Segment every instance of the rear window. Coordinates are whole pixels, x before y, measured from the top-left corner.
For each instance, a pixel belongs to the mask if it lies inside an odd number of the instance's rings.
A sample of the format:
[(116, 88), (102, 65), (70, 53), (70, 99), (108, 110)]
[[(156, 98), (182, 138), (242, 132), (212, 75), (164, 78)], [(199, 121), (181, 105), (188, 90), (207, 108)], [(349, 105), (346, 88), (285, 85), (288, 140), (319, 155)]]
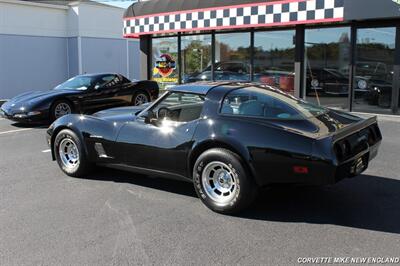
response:
[(326, 113), (327, 109), (310, 104), (304, 101), (278, 91), (275, 91), (271, 89), (265, 89), (258, 87), (245, 87), (247, 88), (238, 89), (230, 92), (224, 99), (221, 109), (221, 113), (230, 115), (252, 117), (257, 117), (269, 119), (304, 119), (317, 116)]

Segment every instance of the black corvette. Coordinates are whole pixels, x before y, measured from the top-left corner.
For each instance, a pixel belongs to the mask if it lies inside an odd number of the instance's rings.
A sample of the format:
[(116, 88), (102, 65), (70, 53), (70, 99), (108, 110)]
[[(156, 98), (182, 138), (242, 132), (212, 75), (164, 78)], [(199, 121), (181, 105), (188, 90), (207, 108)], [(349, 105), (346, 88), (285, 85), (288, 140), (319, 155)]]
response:
[(80, 177), (86, 175), (94, 165), (102, 165), (114, 168), (183, 178), (193, 182), (197, 193), (202, 201), (212, 210), (223, 213), (231, 213), (239, 211), (252, 202), (256, 195), (259, 187), (277, 183), (311, 184), (318, 185), (333, 184), (344, 178), (357, 176), (367, 168), (369, 163), (377, 154), (382, 138), (376, 118), (364, 119), (345, 113), (311, 105), (273, 88), (254, 84), (236, 83), (198, 83), (171, 88), (155, 102), (143, 107), (116, 108), (99, 112), (92, 115), (67, 115), (55, 121), (47, 131), (47, 139), (52, 151), (53, 160), (57, 160), (60, 167), (67, 175)]
[(0, 113), (3, 116), (14, 121), (24, 123), (53, 121), (58, 118), (64, 115), (74, 113), (88, 113), (108, 108), (129, 105), (138, 105), (149, 102), (157, 98), (159, 93), (159, 89), (157, 83), (152, 81), (131, 81), (119, 74), (104, 73), (106, 74), (93, 74), (76, 76), (61, 84), (52, 90), (46, 91), (28, 92), (15, 97), (1, 106)]

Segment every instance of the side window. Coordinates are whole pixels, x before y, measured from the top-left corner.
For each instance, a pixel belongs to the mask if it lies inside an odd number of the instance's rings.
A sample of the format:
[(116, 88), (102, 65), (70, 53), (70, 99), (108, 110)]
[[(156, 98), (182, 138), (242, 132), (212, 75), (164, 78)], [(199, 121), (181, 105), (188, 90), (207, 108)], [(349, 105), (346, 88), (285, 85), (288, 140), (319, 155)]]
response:
[(97, 88), (109, 88), (121, 83), (122, 81), (123, 83), (123, 78), (117, 75), (109, 75), (101, 77), (97, 82), (96, 85)]
[(232, 91), (224, 99), (221, 109), (221, 113), (231, 115), (253, 117), (259, 117), (271, 119), (292, 119), (301, 117), (300, 112), (289, 103), (294, 100), (289, 100), (288, 96), (282, 95), (278, 93), (258, 88), (249, 87)]
[(157, 105), (151, 110), (156, 116), (158, 120), (164, 119), (177, 122), (187, 122), (195, 120), (199, 118), (201, 114), (204, 102), (204, 96), (195, 94), (191, 94), (183, 93), (172, 92)]

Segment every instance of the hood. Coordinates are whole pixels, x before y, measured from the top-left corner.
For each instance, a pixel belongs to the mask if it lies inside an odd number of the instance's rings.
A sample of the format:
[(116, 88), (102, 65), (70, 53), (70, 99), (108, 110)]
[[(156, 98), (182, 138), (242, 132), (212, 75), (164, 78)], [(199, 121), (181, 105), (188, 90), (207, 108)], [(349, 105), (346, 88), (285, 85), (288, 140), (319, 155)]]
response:
[(65, 90), (50, 90), (48, 91), (33, 91), (21, 94), (9, 100), (3, 108), (8, 108), (12, 110), (21, 108), (22, 107), (28, 108), (40, 102), (49, 98), (57, 97), (58, 96), (79, 93), (79, 91)]
[(281, 127), (289, 131), (299, 134), (307, 136), (313, 138), (320, 138), (328, 136), (337, 133), (337, 132), (362, 120), (362, 119), (356, 116), (339, 111), (329, 109), (326, 113), (315, 117), (311, 117), (304, 120), (287, 120), (277, 121), (271, 122), (276, 126)]
[(125, 122), (130, 121), (134, 118), (135, 118), (137, 113), (143, 110), (149, 106), (151, 104), (147, 103), (140, 106), (133, 106), (114, 108), (109, 109), (100, 111), (92, 115), (93, 116), (101, 119), (104, 120), (112, 122)]

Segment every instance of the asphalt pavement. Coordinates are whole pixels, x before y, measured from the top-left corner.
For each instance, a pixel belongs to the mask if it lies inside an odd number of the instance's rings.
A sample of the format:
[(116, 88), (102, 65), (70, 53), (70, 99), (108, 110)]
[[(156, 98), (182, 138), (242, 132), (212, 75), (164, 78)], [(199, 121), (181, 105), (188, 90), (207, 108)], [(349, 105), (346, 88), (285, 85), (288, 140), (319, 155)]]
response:
[(190, 183), (151, 177), (105, 169), (101, 169), (86, 179), (71, 178), (63, 174), (51, 159), (45, 140), (45, 128), (29, 128), (16, 125), (0, 118), (0, 265), (173, 265), (209, 265), (213, 264), (268, 265), (298, 265), (298, 258), (325, 257), (391, 257), (400, 256), (400, 118), (382, 118), (380, 124), (384, 138), (379, 156), (371, 163), (368, 170), (362, 176), (346, 180), (334, 186), (322, 187), (290, 187), (282, 186), (265, 189), (251, 208), (238, 216), (225, 216), (211, 212), (198, 200)]

